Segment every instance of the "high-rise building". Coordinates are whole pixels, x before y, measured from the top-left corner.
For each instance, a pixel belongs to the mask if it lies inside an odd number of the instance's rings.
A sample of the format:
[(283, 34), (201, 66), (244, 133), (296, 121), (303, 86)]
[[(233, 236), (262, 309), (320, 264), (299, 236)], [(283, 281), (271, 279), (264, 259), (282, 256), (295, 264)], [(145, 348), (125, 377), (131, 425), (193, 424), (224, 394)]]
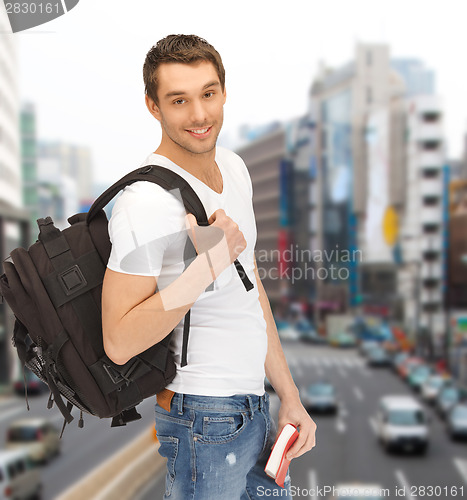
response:
[(309, 215), (311, 219), (316, 218), (318, 230), (312, 244), (326, 252), (326, 257), (319, 265), (328, 272), (323, 273), (324, 279), (317, 280), (317, 297), (316, 306), (323, 315), (330, 311), (356, 306), (366, 299), (372, 300), (372, 293), (362, 297), (362, 284), (365, 293), (365, 284), (376, 281), (372, 275), (377, 273), (379, 281), (384, 280), (386, 293), (395, 294), (394, 270), (392, 265), (367, 266), (362, 244), (364, 240), (368, 187), (366, 134), (367, 120), (371, 112), (387, 105), (395, 97), (403, 93), (403, 79), (391, 66), (389, 46), (378, 44), (357, 44), (354, 60), (338, 69), (332, 70), (323, 65), (312, 84), (310, 94), (310, 108), (316, 125), (317, 137), (315, 153), (316, 157), (316, 189), (319, 202)]
[(46, 161), (51, 160), (58, 163), (61, 174), (75, 180), (77, 188), (77, 195), (80, 205), (87, 206), (93, 198), (93, 170), (91, 150), (87, 147), (72, 145), (60, 142), (52, 142), (40, 141), (38, 145), (38, 157), (42, 160)]
[(285, 131), (283, 126), (277, 126), (261, 135), (255, 135), (253, 140), (236, 151), (244, 160), (250, 173), (253, 187), (253, 205), (256, 217), (257, 231), (257, 242), (255, 252), (259, 273), (272, 304), (278, 303), (283, 295), (287, 294), (287, 282), (279, 277), (279, 236), (281, 228), (280, 213), (280, 178), (281, 164), (285, 157)]
[(402, 257), (402, 264), (399, 268), (399, 279), (406, 284), (408, 276), (412, 284), (412, 293), (404, 293), (404, 287), (400, 290), (404, 305), (404, 321), (406, 325), (411, 325), (419, 337), (419, 344), (426, 344), (431, 353), (433, 348), (441, 349), (445, 330), (444, 301), (444, 288), (447, 279), (445, 265), (447, 254), (446, 228), (448, 187), (447, 174), (445, 167), (446, 160), (443, 124), (444, 112), (440, 98), (435, 95), (411, 96), (405, 100), (406, 108), (406, 147), (405, 202), (401, 210), (400, 241)]
[[(15, 42), (5, 10), (0, 9), (0, 129), (0, 250), (2, 262), (13, 249), (19, 246), (27, 246), (29, 241), (28, 234), (28, 213), (21, 208), (22, 200), (19, 124), (19, 100), (18, 93), (16, 49)], [(11, 378), (14, 369), (12, 348), (10, 340), (14, 319), (12, 312), (5, 303), (0, 303), (0, 386), (6, 384)]]
[(36, 114), (33, 103), (24, 103), (21, 110), (20, 121), (21, 145), (22, 178), (23, 182), (22, 197), (24, 207), (29, 212), (31, 232), (30, 234), (31, 244), (36, 240), (37, 219), (41, 216), (39, 212), (38, 193), (37, 160)]

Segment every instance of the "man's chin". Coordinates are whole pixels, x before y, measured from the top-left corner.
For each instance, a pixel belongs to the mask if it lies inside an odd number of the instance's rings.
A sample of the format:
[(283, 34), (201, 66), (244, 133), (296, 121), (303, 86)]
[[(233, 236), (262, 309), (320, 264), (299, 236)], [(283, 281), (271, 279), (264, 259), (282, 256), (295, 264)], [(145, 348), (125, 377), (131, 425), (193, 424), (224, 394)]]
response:
[(216, 141), (215, 141), (208, 144), (196, 144), (198, 145), (189, 144), (183, 145), (184, 149), (193, 154), (200, 154), (200, 155), (209, 153), (213, 151), (215, 149), (216, 145)]

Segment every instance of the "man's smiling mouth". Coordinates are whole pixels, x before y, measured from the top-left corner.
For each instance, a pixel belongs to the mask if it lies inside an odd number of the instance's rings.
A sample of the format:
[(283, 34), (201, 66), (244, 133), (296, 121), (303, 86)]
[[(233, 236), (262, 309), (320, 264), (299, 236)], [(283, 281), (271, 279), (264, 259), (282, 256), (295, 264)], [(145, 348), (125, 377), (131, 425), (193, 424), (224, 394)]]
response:
[(209, 135), (210, 132), (212, 127), (210, 126), (208, 127), (191, 129), (187, 129), (187, 133), (188, 132), (194, 136), (203, 137)]

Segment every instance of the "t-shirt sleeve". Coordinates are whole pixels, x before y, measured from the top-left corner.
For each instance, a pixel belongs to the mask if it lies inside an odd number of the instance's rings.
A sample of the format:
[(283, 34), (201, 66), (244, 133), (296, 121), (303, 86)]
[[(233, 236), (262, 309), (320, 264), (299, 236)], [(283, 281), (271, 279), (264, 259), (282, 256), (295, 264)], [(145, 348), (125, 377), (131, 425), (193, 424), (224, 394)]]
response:
[(158, 277), (161, 272), (163, 259), (165, 250), (178, 238), (186, 234), (185, 227), (185, 218), (186, 212), (178, 192), (173, 194), (154, 184), (145, 181), (136, 183), (125, 190), (114, 205), (108, 227), (110, 241), (112, 245), (111, 252), (107, 266), (111, 270), (127, 274)]

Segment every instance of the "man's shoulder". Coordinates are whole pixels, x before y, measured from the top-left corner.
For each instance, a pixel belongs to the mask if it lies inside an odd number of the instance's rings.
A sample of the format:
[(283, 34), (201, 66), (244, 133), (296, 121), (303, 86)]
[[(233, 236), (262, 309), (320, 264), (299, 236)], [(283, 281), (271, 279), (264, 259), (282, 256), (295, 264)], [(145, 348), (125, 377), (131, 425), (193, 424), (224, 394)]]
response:
[(226, 148), (217, 145), (216, 150), (217, 156), (222, 160), (226, 162), (229, 162), (239, 164), (243, 166), (245, 165), (245, 164), (242, 158), (236, 153)]
[(184, 214), (184, 208), (182, 198), (179, 190), (177, 189), (170, 191), (155, 183), (148, 181), (138, 181), (125, 187), (115, 202), (112, 212), (113, 213), (123, 209), (127, 211), (130, 210), (136, 212), (146, 211), (153, 213), (156, 211), (168, 212)]

